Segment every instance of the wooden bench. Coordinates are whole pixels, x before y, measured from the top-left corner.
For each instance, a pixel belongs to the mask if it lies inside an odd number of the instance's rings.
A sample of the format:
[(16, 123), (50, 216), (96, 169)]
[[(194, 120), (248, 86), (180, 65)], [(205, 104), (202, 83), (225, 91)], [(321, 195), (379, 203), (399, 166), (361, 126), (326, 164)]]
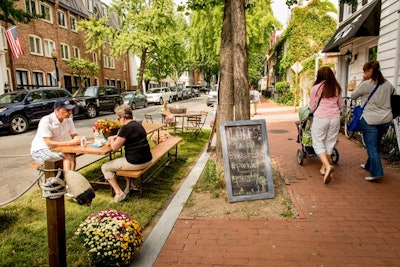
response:
[[(143, 184), (155, 173), (163, 166), (173, 157), (177, 160), (178, 145), (183, 139), (179, 137), (169, 137), (169, 138), (152, 148), (151, 147), (152, 158), (151, 162), (145, 169), (139, 170), (133, 171), (135, 170), (118, 170), (116, 174), (123, 177), (130, 178), (140, 179), (140, 184), (139, 188), (140, 196), (142, 195)], [(173, 153), (169, 152), (175, 147), (175, 152)], [(152, 168), (157, 164), (156, 168)], [(147, 172), (150, 170), (151, 169), (151, 172)], [(165, 157), (163, 156), (168, 155)]]

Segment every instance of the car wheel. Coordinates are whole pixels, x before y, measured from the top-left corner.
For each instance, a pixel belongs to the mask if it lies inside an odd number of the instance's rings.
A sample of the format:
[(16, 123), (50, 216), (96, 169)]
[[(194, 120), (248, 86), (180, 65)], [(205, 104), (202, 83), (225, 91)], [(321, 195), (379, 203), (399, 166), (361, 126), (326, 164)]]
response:
[(95, 118), (97, 115), (97, 110), (95, 106), (93, 105), (89, 105), (87, 108), (87, 117), (91, 118)]
[(132, 110), (136, 109), (136, 106), (134, 102), (131, 103), (131, 108)]
[(146, 100), (144, 103), (144, 104), (145, 109), (148, 105), (148, 102)]
[(159, 104), (162, 105), (163, 105), (164, 101), (163, 102), (163, 98), (160, 98), (159, 100)]
[(14, 134), (18, 134), (23, 133), (27, 131), (29, 125), (27, 120), (24, 116), (20, 115), (15, 115), (11, 118), (10, 123), (10, 132)]
[(172, 103), (173, 102), (173, 98), (171, 96), (169, 99), (169, 103)]

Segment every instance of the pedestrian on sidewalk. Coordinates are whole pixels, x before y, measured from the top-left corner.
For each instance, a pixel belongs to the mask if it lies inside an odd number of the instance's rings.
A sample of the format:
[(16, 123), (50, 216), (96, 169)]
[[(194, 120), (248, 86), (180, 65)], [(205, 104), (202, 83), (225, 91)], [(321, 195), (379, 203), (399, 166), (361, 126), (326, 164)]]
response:
[[(365, 181), (378, 181), (382, 179), (384, 175), (379, 150), (380, 141), (386, 132), (392, 119), (392, 115), (390, 98), (391, 94), (394, 94), (395, 90), (392, 84), (386, 80), (380, 71), (380, 66), (378, 61), (371, 61), (364, 64), (363, 69), (364, 73), (362, 81), (352, 93), (351, 98), (354, 99), (361, 98), (362, 105), (367, 101), (368, 101), (365, 107), (360, 121), (363, 137), (366, 145), (368, 158), (365, 164), (361, 164), (361, 167), (370, 173), (370, 176), (365, 177)], [(378, 86), (369, 101), (367, 99), (376, 86)]]
[(250, 116), (253, 116), (257, 114), (257, 111), (258, 105), (260, 102), (260, 93), (255, 88), (253, 84), (250, 89), (250, 103), (252, 104), (254, 113)]
[(318, 156), (322, 163), (320, 170), (321, 175), (324, 175), (324, 183), (329, 184), (333, 175), (334, 168), (331, 164), (331, 156), (333, 149), (336, 145), (340, 128), (340, 111), (342, 107), (342, 99), (341, 94), (342, 90), (334, 75), (333, 71), (328, 67), (322, 67), (318, 70), (316, 80), (311, 90), (310, 101), (310, 107), (313, 112), (313, 120), (311, 130), (313, 147), (315, 152)]

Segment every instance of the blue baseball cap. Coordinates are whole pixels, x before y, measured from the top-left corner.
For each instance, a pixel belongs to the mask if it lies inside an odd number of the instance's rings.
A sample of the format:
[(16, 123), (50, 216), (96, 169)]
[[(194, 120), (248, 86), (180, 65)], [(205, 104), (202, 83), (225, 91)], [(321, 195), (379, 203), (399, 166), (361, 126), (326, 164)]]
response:
[(54, 109), (60, 108), (64, 108), (68, 110), (71, 110), (75, 108), (75, 105), (71, 104), (69, 100), (65, 100), (65, 99), (63, 100), (57, 100), (54, 105)]

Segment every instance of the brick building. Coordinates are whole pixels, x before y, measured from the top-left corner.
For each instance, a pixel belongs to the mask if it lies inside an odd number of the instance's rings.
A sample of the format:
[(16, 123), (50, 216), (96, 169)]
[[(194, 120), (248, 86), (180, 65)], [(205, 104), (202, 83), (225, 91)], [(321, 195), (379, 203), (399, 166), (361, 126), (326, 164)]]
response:
[[(111, 85), (126, 89), (131, 89), (129, 74), (129, 59), (127, 54), (119, 58), (111, 56), (109, 45), (105, 44), (100, 55), (95, 52), (87, 53), (84, 41), (85, 35), (82, 31), (78, 31), (77, 26), (78, 21), (89, 19), (93, 14), (102, 17), (107, 15), (107, 5), (97, 0), (19, 0), (13, 7), (29, 12), (44, 15), (43, 19), (36, 19), (27, 24), (17, 23), (17, 27), (19, 38), (23, 48), (24, 54), (18, 58), (12, 58), (3, 32), (11, 26), (1, 21), (0, 60), (0, 94), (6, 91), (12, 91), (25, 88), (30, 89), (42, 86), (57, 86), (57, 76), (56, 65), (58, 70), (59, 84), (71, 92), (75, 91), (79, 85), (79, 77), (73, 74), (65, 62), (73, 57), (84, 58), (97, 64), (100, 70), (97, 75), (85, 79), (85, 85)], [(118, 19), (113, 14), (108, 14), (110, 18), (109, 25), (117, 28)], [(56, 51), (56, 57), (51, 53)]]

